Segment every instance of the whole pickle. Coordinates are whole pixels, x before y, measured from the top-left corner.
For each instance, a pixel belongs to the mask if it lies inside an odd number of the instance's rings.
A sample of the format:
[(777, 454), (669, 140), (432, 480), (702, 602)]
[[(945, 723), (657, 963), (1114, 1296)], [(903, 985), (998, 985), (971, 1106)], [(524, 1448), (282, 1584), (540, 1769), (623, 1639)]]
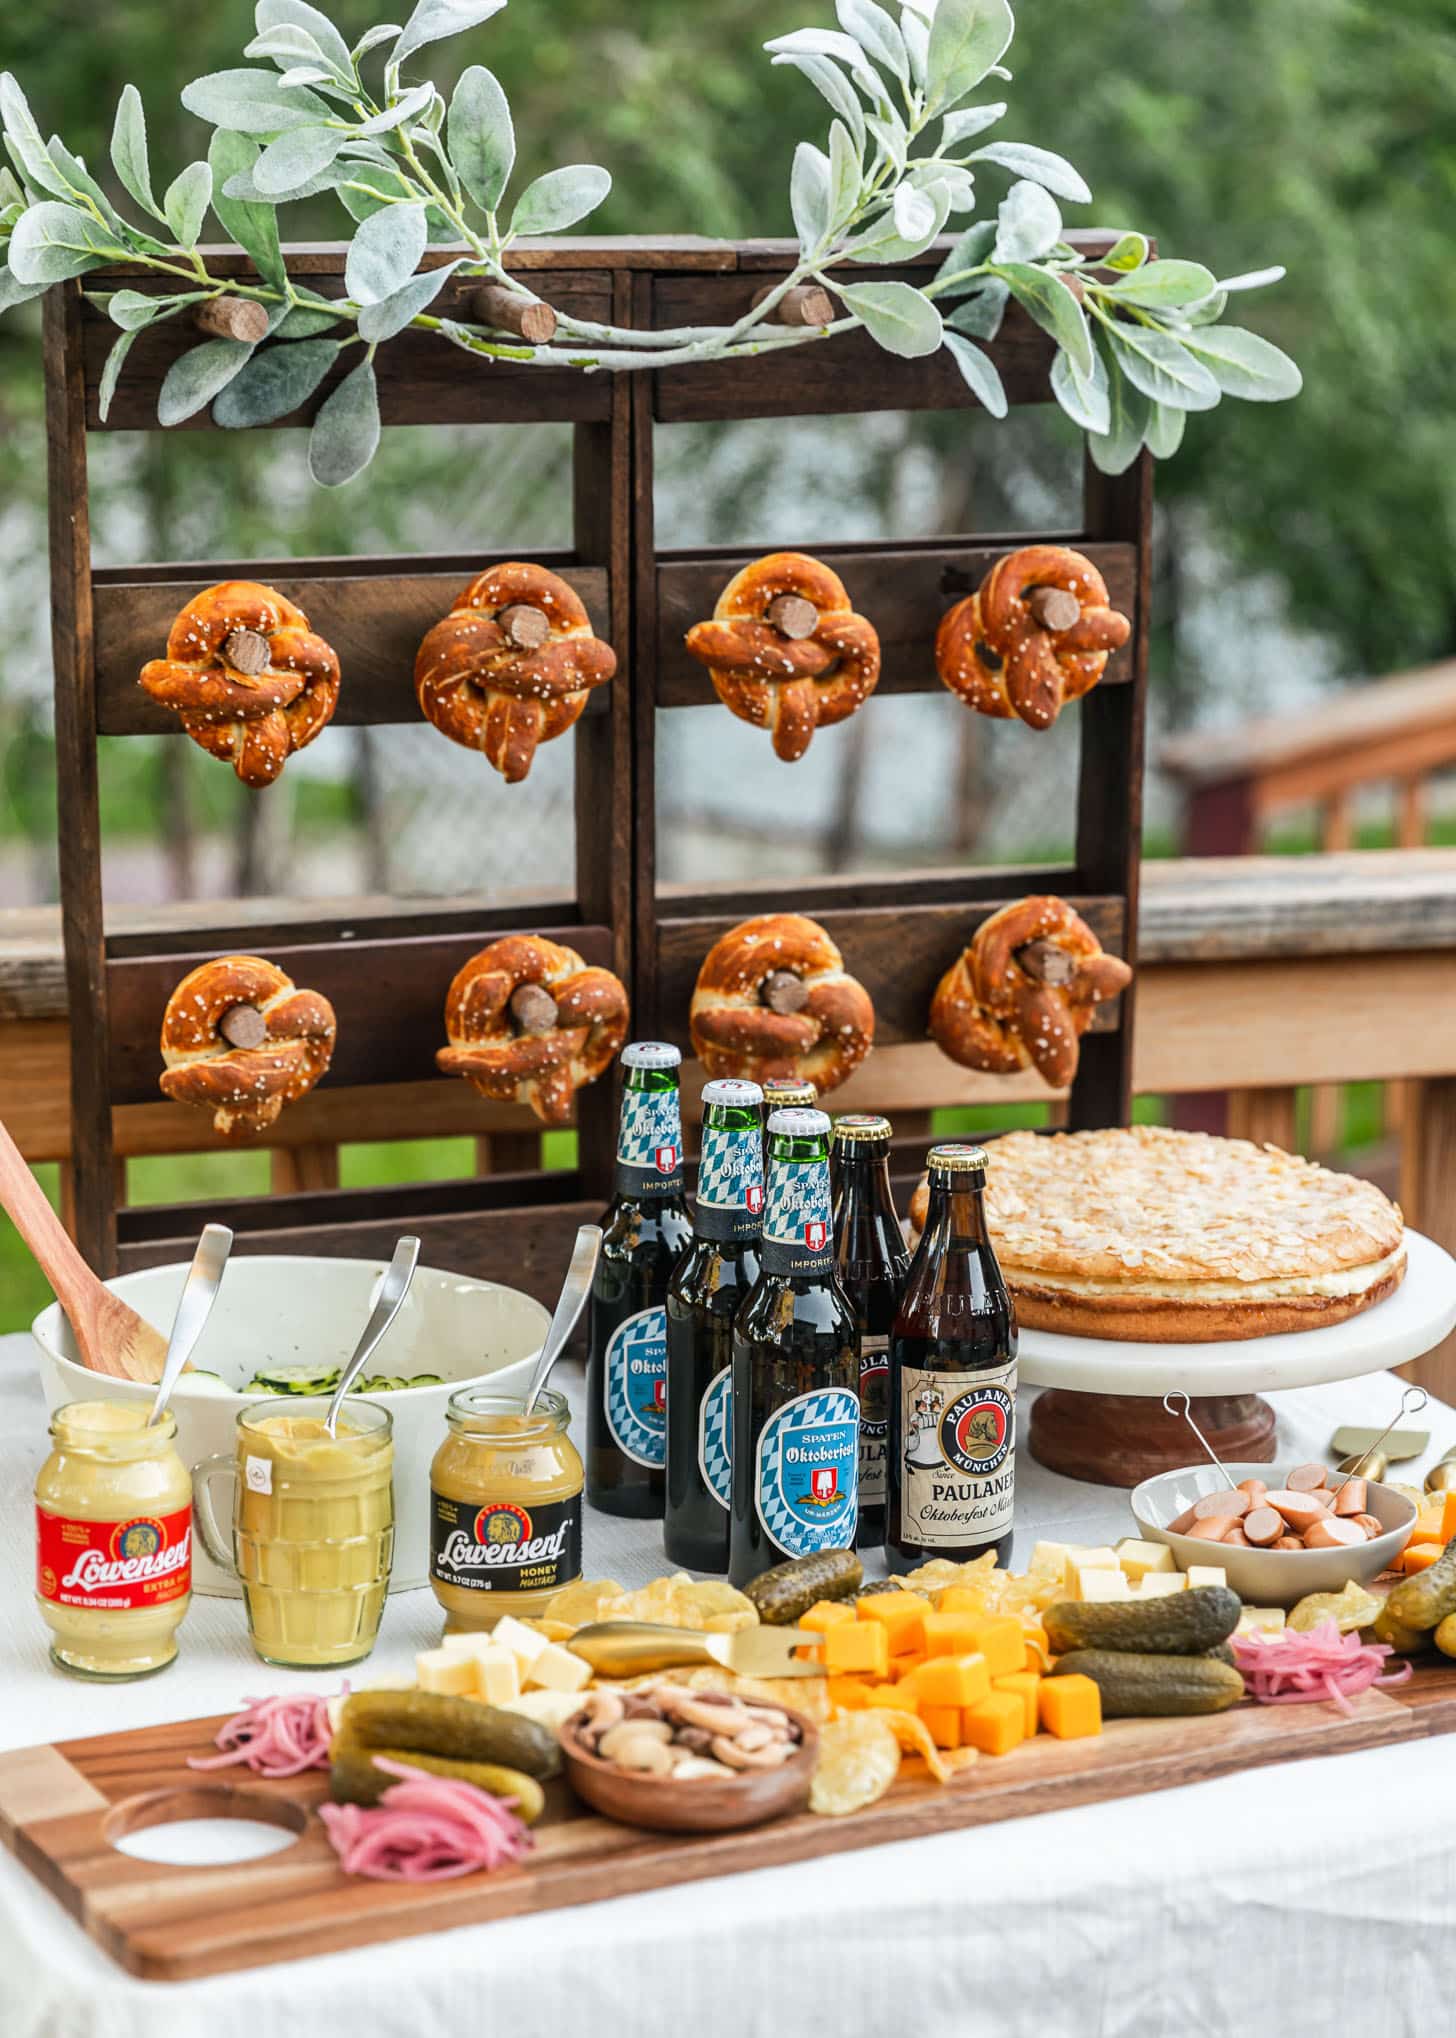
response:
[(337, 1739), (364, 1748), (407, 1750), (463, 1762), (497, 1764), (542, 1779), (557, 1774), (562, 1760), (556, 1738), (541, 1725), (521, 1715), (461, 1697), (420, 1691), (377, 1689), (351, 1694), (344, 1702)]
[(544, 1809), (544, 1795), (539, 1781), (516, 1770), (496, 1764), (460, 1761), (397, 1748), (365, 1748), (344, 1738), (335, 1737), (330, 1756), (330, 1795), (335, 1801), (374, 1804), (398, 1778), (376, 1766), (380, 1757), (442, 1777), (468, 1782), (496, 1797), (512, 1801), (514, 1809), (526, 1825), (534, 1825)]
[(1376, 1625), (1385, 1620), (1409, 1629), (1431, 1631), (1447, 1616), (1456, 1611), (1456, 1537), (1452, 1538), (1432, 1565), (1402, 1581), (1390, 1591)]

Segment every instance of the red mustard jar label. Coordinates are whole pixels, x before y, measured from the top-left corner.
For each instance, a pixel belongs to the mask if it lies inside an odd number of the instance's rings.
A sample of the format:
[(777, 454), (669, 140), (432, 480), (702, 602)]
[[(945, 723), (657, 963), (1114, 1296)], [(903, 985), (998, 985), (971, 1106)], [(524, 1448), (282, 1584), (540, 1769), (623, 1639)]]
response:
[(166, 1515), (134, 1516), (115, 1522), (78, 1521), (37, 1508), (37, 1592), (41, 1598), (61, 1605), (98, 1610), (130, 1610), (157, 1607), (190, 1592), (192, 1515), (190, 1506)]

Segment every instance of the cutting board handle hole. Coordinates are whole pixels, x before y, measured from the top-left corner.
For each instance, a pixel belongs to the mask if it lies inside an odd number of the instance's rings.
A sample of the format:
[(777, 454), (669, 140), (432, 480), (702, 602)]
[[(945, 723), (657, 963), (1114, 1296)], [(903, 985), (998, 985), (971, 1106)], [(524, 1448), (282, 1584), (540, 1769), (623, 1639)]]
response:
[(136, 1795), (117, 1803), (104, 1822), (103, 1835), (108, 1844), (133, 1858), (192, 1867), (227, 1866), (271, 1854), (293, 1845), (309, 1823), (307, 1808), (293, 1801), (227, 1785), (198, 1783)]

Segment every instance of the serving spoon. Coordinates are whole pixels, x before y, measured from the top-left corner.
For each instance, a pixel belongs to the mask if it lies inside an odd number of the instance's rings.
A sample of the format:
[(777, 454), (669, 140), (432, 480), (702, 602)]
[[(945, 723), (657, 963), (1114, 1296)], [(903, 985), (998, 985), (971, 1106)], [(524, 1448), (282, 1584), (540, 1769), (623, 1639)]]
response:
[(524, 1415), (530, 1415), (565, 1344), (574, 1329), (590, 1290), (603, 1235), (602, 1227), (587, 1223), (579, 1228), (567, 1274), (524, 1400)]
[(213, 1223), (203, 1229), (174, 1317), (161, 1378), (148, 1419), (148, 1427), (157, 1423), (164, 1412), (174, 1388), (210, 1316), (233, 1243), (234, 1232), (224, 1225)]
[(325, 1431), (333, 1439), (342, 1404), (353, 1382), (395, 1319), (404, 1301), (416, 1269), (421, 1247), (419, 1237), (407, 1235), (398, 1240), (391, 1263), (384, 1276), (374, 1305), (355, 1350), (344, 1368), (324, 1419)]

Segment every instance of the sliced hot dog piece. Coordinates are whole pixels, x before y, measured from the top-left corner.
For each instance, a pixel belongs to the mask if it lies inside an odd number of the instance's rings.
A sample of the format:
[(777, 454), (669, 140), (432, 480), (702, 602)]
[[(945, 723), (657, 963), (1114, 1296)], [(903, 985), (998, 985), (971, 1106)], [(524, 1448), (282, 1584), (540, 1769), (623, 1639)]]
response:
[(1244, 1530), (1242, 1522), (1235, 1522), (1224, 1537), (1223, 1542), (1225, 1546), (1252, 1547)]
[(1334, 1511), (1337, 1516), (1354, 1517), (1364, 1514), (1367, 1506), (1367, 1481), (1362, 1477), (1350, 1477), (1337, 1491), (1334, 1504)]
[(1243, 1529), (1249, 1544), (1264, 1547), (1276, 1544), (1285, 1532), (1285, 1522), (1276, 1509), (1265, 1504), (1251, 1509), (1243, 1519)]
[(1266, 1482), (1255, 1477), (1239, 1482), (1237, 1489), (1248, 1497), (1251, 1507), (1259, 1505), (1265, 1498), (1269, 1490)]
[(1212, 1542), (1222, 1542), (1236, 1525), (1236, 1517), (1227, 1514), (1222, 1516), (1205, 1516), (1195, 1520), (1185, 1533), (1192, 1539), (1208, 1540)]
[(1351, 1546), (1366, 1541), (1365, 1532), (1353, 1521), (1333, 1516), (1324, 1516), (1306, 1532), (1305, 1541), (1308, 1548), (1329, 1548)]
[(1311, 1492), (1326, 1485), (1327, 1471), (1323, 1465), (1309, 1461), (1292, 1469), (1285, 1480), (1286, 1489), (1298, 1492)]
[(1363, 1512), (1357, 1516), (1351, 1517), (1359, 1526), (1363, 1527), (1368, 1538), (1373, 1539), (1386, 1533), (1385, 1529), (1378, 1518), (1367, 1512)]
[(1196, 1519), (1219, 1518), (1238, 1519), (1246, 1512), (1250, 1504), (1247, 1496), (1237, 1489), (1222, 1488), (1203, 1496), (1194, 1504), (1193, 1512)]
[(1280, 1550), (1302, 1550), (1306, 1547), (1302, 1539), (1289, 1533), (1281, 1535), (1271, 1547)]
[(1286, 1489), (1275, 1489), (1266, 1496), (1266, 1504), (1278, 1511), (1290, 1528), (1302, 1534), (1324, 1517), (1325, 1509), (1310, 1493)]
[(1183, 1534), (1188, 1532), (1196, 1517), (1194, 1507), (1190, 1506), (1181, 1513), (1167, 1525), (1168, 1532)]

